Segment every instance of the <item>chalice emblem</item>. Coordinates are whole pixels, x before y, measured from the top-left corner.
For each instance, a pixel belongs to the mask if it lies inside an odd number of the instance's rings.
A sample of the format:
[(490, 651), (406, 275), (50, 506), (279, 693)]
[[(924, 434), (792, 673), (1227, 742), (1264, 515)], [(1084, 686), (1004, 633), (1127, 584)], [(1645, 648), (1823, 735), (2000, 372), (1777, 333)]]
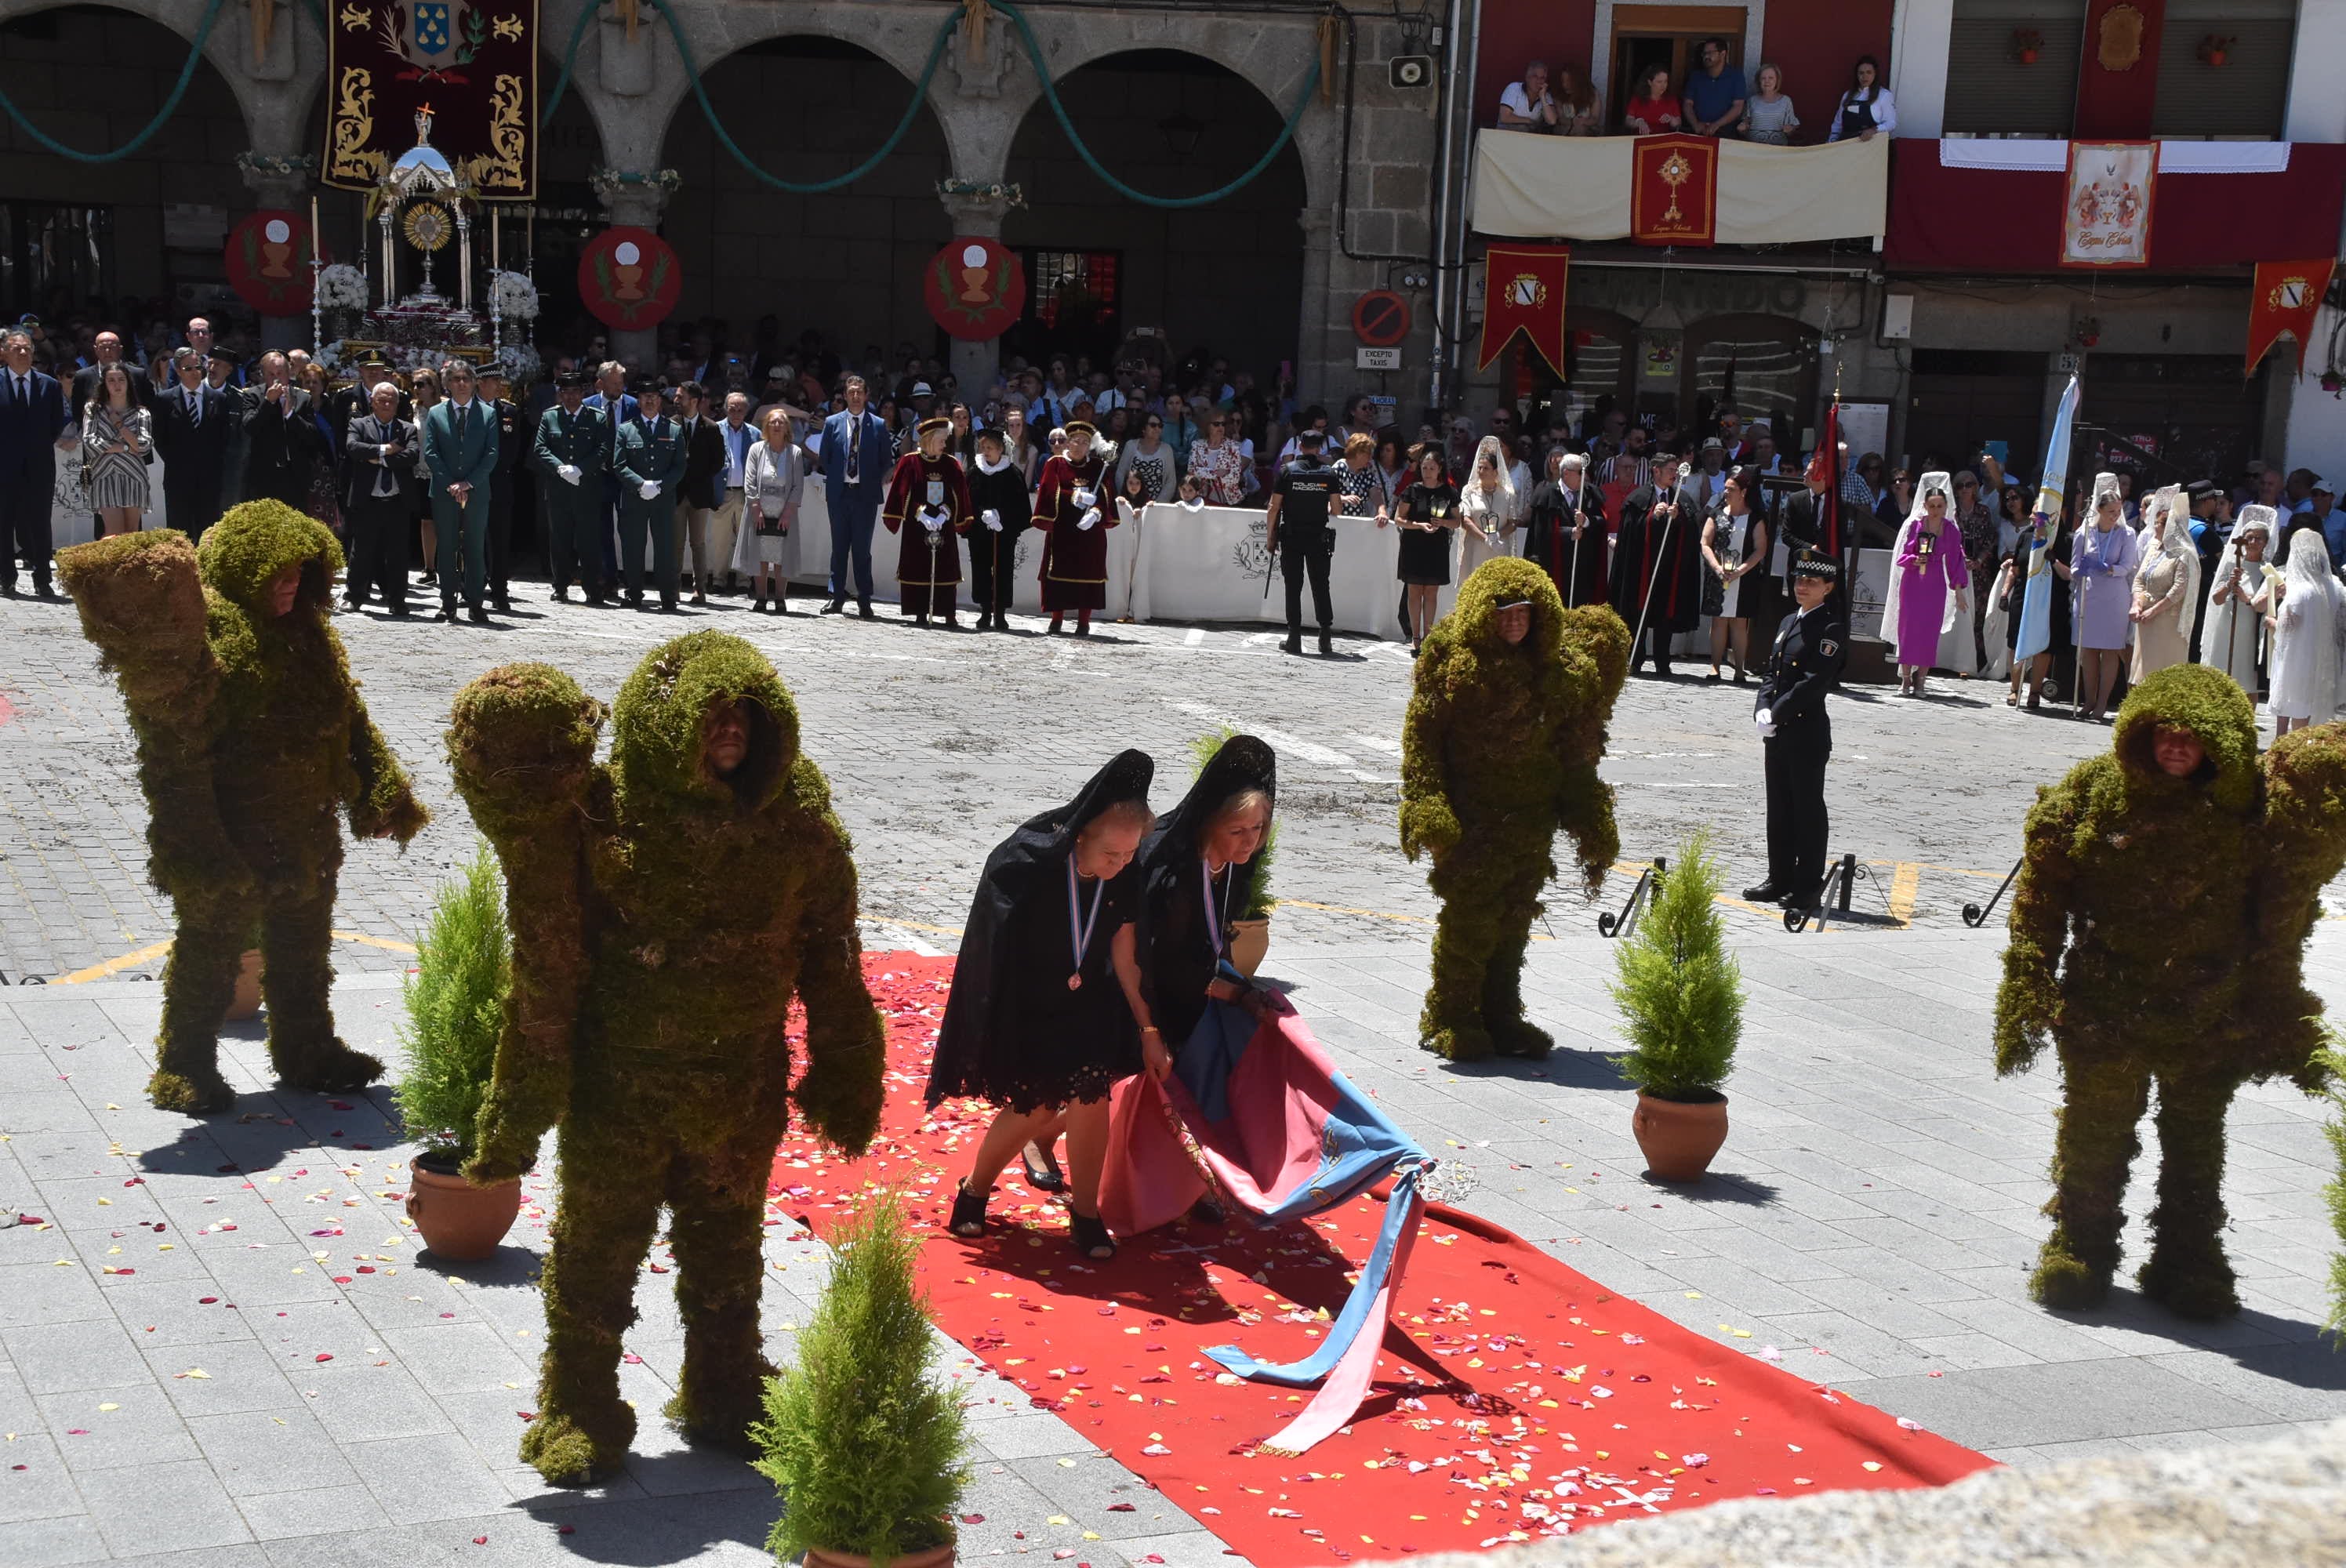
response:
[(1670, 189), (1670, 204), (1660, 219), (1663, 224), (1683, 221), (1685, 216), (1678, 203), (1680, 187), (1693, 177), (1693, 169), (1682, 153), (1673, 152), (1659, 167), (1657, 173)]

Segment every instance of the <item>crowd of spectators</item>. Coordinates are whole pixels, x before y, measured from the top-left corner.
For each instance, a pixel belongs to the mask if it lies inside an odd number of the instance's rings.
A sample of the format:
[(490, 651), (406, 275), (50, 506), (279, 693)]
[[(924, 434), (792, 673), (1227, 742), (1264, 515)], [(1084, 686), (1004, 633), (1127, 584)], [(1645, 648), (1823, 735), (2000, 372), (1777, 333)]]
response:
[[(1553, 69), (1544, 59), (1526, 62), (1520, 78), (1504, 87), (1494, 123), (1495, 128), (1562, 136), (1652, 135), (1680, 133), (1787, 146), (1803, 127), (1780, 65), (1765, 62), (1746, 76), (1724, 38), (1711, 37), (1699, 43), (1697, 66), (1678, 81), (1667, 62), (1644, 66), (1631, 85), (1619, 120), (1607, 125), (1601, 103), (1582, 69), (1568, 63)], [(1897, 109), (1876, 57), (1861, 56), (1821, 127), (1823, 140), (1865, 139), (1896, 131)]]

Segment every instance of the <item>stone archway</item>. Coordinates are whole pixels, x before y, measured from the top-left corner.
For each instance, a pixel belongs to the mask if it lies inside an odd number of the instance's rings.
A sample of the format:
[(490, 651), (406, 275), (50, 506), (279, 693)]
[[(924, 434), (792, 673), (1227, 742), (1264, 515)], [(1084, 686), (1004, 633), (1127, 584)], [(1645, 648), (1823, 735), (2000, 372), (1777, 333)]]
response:
[[(1089, 355), (1096, 370), (1136, 329), (1161, 331), (1173, 361), (1201, 346), (1250, 371), (1267, 390), (1280, 362), (1297, 360), (1307, 249), (1297, 214), (1308, 205), (1308, 160), (1291, 145), (1248, 185), (1209, 206), (1175, 209), (1137, 202), (1119, 193), (1081, 160), (1049, 107), (1035, 94), (1010, 148), (1005, 172), (1024, 192), (1025, 205), (1004, 219), (1004, 242), (1028, 251), (1035, 302), (1003, 347), (1033, 361), (1056, 351)], [(1250, 79), (1216, 60), (1184, 50), (1151, 48), (1097, 54), (1057, 80), (1056, 90), (1086, 147), (1122, 183), (1152, 196), (1177, 198), (1219, 189), (1251, 166), (1277, 137), (1287, 109)], [(1055, 278), (1063, 280), (1056, 299), (1046, 297)]]
[[(265, 90), (236, 67), (232, 50), (244, 35), (224, 14), (170, 120), (137, 151), (119, 159), (92, 164), (46, 152), (11, 121), (0, 120), (0, 154), (10, 168), (6, 246), (23, 250), (28, 226), (49, 233), (35, 249), (52, 258), (66, 248), (77, 254), (73, 277), (27, 277), (21, 257), (11, 255), (11, 290), (30, 294), (0, 300), (10, 312), (49, 308), (48, 295), (170, 300), (170, 315), (213, 307), (225, 287), (220, 249), (228, 225), (255, 203), (235, 157), (253, 145), (252, 127)], [(0, 87), (32, 122), (68, 146), (93, 152), (121, 147), (165, 105), (187, 61), (191, 38), (180, 30), (197, 13), (156, 0), (129, 0), (125, 5), (46, 6), (0, 5)], [(94, 62), (103, 62), (104, 95), (92, 95)]]

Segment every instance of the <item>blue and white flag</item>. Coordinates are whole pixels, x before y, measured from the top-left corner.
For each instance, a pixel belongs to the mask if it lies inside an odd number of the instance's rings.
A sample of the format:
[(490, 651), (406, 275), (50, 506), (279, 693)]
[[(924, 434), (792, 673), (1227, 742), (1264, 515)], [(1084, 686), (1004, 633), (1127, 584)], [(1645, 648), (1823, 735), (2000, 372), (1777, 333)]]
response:
[(2032, 533), (2025, 546), (2025, 585), (2014, 654), (2016, 667), (2050, 648), (2052, 596), (2061, 585), (2054, 571), (2052, 553), (2066, 491), (2072, 430), (2080, 392), (2078, 378), (2073, 374), (2059, 402), (2047, 439), (2045, 466), (2032, 518)]

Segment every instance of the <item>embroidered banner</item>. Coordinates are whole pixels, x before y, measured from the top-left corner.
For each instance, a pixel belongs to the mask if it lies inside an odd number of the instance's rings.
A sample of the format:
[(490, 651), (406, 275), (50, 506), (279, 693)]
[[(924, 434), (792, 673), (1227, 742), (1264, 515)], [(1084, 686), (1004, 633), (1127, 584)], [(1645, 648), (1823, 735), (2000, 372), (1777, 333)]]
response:
[(933, 319), (954, 339), (987, 341), (1000, 336), (1022, 313), (1026, 300), (1026, 283), (1022, 259), (993, 239), (965, 236), (953, 239), (932, 258), (923, 274), (924, 301)]
[(1558, 377), (1566, 377), (1566, 305), (1570, 251), (1566, 247), (1492, 246), (1487, 253), (1484, 310), (1478, 369), (1488, 367), (1519, 331)]
[(2069, 154), (2066, 193), (2059, 264), (2066, 267), (2147, 267), (2156, 178), (2156, 142), (2071, 143)]
[(531, 199), (536, 195), (538, 0), (329, 0), (326, 141), (320, 165), (324, 184), (348, 189), (370, 189), (399, 157), (417, 143), (417, 111), (432, 111), (432, 145), (488, 199)]
[(649, 229), (619, 225), (602, 231), (582, 251), (577, 270), (577, 282), (584, 308), (607, 325), (622, 331), (654, 327), (672, 311), (680, 292), (681, 270), (678, 257), (668, 243)]
[(2084, 23), (2083, 55), (2078, 72), (2073, 136), (2096, 140), (2140, 138), (2151, 135), (2157, 104), (2166, 0), (2089, 0)]
[(2337, 263), (2334, 259), (2297, 262), (2261, 262), (2257, 265), (2252, 290), (2244, 375), (2250, 375), (2282, 335), (2288, 334), (2296, 344), (2296, 375), (2303, 377), (2305, 351)]
[(1632, 150), (1631, 239), (1640, 245), (1711, 246), (1717, 242), (1719, 140), (1683, 134), (1636, 138)]
[(240, 298), (263, 316), (284, 317), (306, 314), (311, 309), (313, 279), (311, 224), (305, 217), (291, 210), (263, 209), (249, 214), (230, 230), (224, 244), (223, 261), (229, 281)]

